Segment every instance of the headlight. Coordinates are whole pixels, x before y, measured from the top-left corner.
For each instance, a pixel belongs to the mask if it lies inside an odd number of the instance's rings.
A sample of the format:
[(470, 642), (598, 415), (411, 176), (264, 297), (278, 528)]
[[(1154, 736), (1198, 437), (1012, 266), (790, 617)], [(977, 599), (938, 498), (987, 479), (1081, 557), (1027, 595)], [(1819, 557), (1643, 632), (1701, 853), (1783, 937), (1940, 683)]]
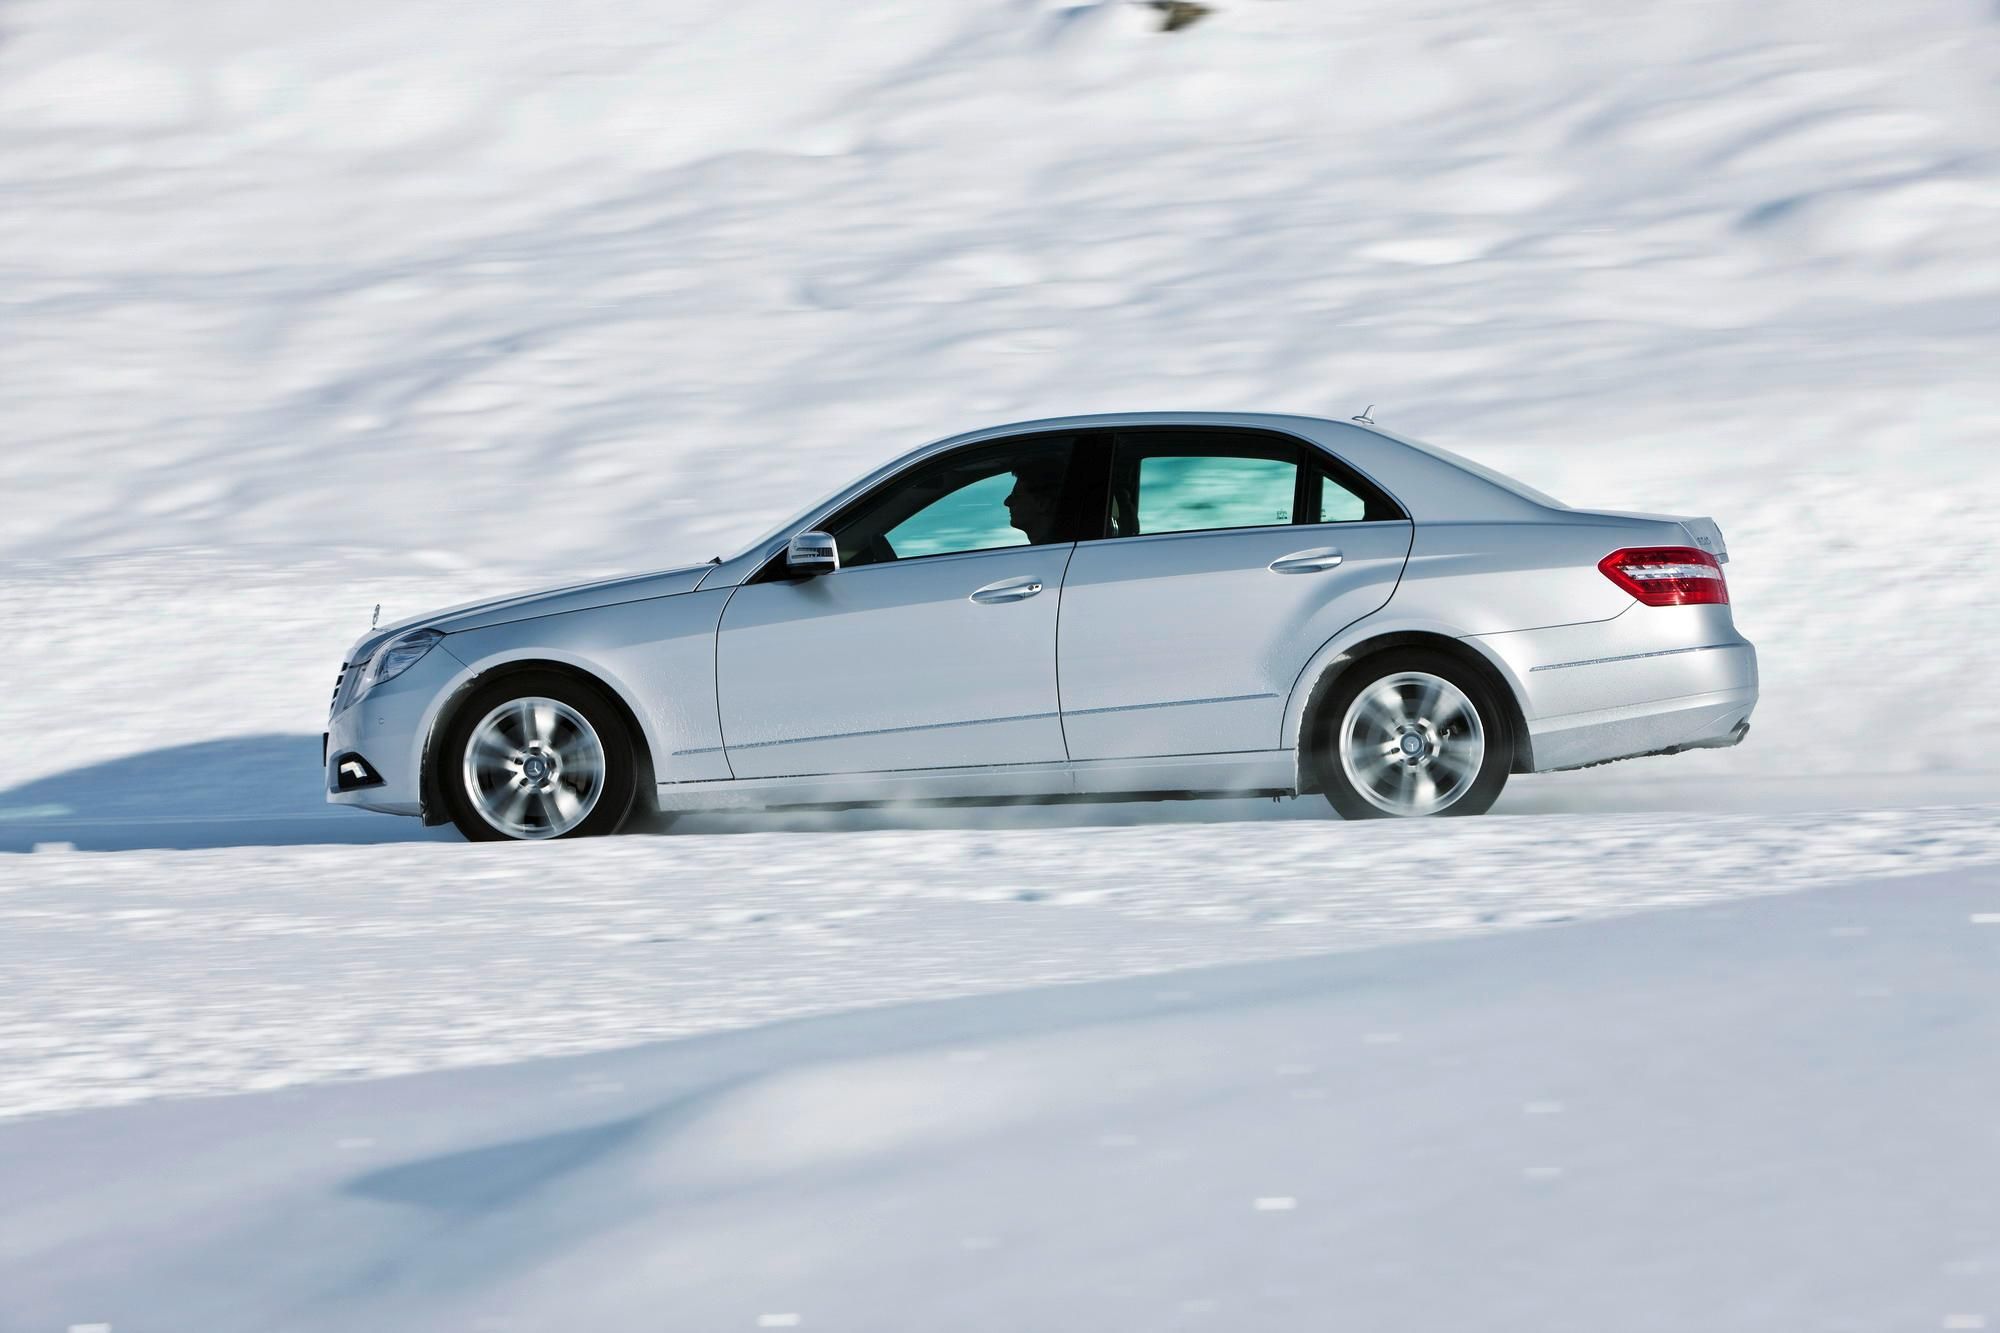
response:
[(365, 666), (355, 697), (359, 698), (375, 686), (394, 678), (424, 657), (445, 635), (436, 629), (416, 629), (392, 638), (375, 651)]

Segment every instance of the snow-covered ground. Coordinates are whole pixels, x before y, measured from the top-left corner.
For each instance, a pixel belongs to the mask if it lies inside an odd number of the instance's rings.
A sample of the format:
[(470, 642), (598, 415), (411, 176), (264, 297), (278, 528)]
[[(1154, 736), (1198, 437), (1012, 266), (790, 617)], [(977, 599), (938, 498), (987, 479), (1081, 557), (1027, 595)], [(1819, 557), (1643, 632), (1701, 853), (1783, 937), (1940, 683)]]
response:
[[(330, 8), (240, 0), (16, 0), (0, 6), (0, 1285), (0, 1327), (249, 1328), (912, 1327), (2000, 1328), (2000, 1225), (1975, 1187), (1995, 1164), (1967, 1109), (1991, 1103), (1993, 878), (2000, 840), (2000, 186), (2000, 20), (1987, 2), (1230, 0), (1181, 33), (1117, 0), (488, 0), (358, 0)], [(466, 848), (408, 822), (322, 808), (316, 744), (338, 655), (369, 619), (560, 580), (704, 559), (913, 442), (993, 420), (1133, 406), (1358, 412), (1585, 505), (1715, 515), (1730, 538), (1737, 621), (1761, 648), (1764, 697), (1744, 747), (1514, 783), (1495, 818), (1459, 827), (1342, 827), (1303, 803), (712, 818), (593, 847)], [(1722, 906), (1383, 952), (1382, 944), (1722, 901)], [(1134, 979), (1224, 961), (1239, 973)]]
[(1974, 1330), (2000, 1325), (2000, 1158), (1991, 1118), (2000, 1087), (2000, 879), (1989, 872), (1864, 885), (1467, 940), (860, 1013), (560, 1061), (31, 1119), (0, 1128), (0, 1327), (270, 1331), (843, 1329), (849, 1333), (1049, 1330), (1477, 1329), (1508, 1333)]
[(791, 833), (630, 838), (583, 846), (299, 848), (17, 856), (0, 899), (0, 968), (11, 994), (0, 1010), (0, 1117), (90, 1105), (521, 1060), (864, 1006), (1357, 947), (1415, 936), (1482, 932), (1801, 889), (1849, 878), (2000, 864), (2000, 806), (1835, 815), (1545, 817), (1448, 823), (1415, 840), (1400, 826), (1323, 821), (1122, 828)]

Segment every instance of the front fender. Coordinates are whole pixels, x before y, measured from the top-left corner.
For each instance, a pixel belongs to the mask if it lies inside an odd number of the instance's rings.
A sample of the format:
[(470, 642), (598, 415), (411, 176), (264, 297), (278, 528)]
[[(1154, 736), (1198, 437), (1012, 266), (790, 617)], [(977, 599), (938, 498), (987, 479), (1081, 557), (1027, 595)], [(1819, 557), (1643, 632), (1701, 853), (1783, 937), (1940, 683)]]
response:
[(620, 700), (639, 725), (659, 783), (730, 778), (722, 748), (714, 674), (714, 640), (722, 609), (731, 589), (717, 589), (495, 625), (451, 635), (444, 642), (475, 678), (517, 665), (538, 662), (552, 663), (592, 678)]

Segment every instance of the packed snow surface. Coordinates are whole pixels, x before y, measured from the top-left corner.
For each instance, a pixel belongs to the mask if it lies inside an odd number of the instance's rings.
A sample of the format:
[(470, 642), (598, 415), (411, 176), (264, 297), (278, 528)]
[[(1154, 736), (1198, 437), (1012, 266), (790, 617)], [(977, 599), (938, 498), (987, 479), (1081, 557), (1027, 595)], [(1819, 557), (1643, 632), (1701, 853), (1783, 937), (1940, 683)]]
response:
[(2000, 1090), (2000, 879), (1987, 869), (1480, 938), (871, 1011), (568, 1060), (0, 1122), (0, 1326), (257, 1333), (825, 1330), (852, 1333), (1473, 1329), (1515, 1333), (1975, 1330), (2000, 1324), (2000, 1151), (1992, 1116)]

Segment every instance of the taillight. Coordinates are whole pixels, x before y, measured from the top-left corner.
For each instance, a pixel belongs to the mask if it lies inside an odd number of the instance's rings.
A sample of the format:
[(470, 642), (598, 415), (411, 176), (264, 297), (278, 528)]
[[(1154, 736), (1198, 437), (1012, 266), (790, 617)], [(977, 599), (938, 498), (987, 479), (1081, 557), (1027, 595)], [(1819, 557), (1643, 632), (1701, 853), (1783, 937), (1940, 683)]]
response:
[(1626, 548), (1614, 552), (1599, 562), (1598, 568), (1610, 579), (1647, 606), (1727, 604), (1729, 597), (1722, 569), (1714, 556), (1695, 547)]

